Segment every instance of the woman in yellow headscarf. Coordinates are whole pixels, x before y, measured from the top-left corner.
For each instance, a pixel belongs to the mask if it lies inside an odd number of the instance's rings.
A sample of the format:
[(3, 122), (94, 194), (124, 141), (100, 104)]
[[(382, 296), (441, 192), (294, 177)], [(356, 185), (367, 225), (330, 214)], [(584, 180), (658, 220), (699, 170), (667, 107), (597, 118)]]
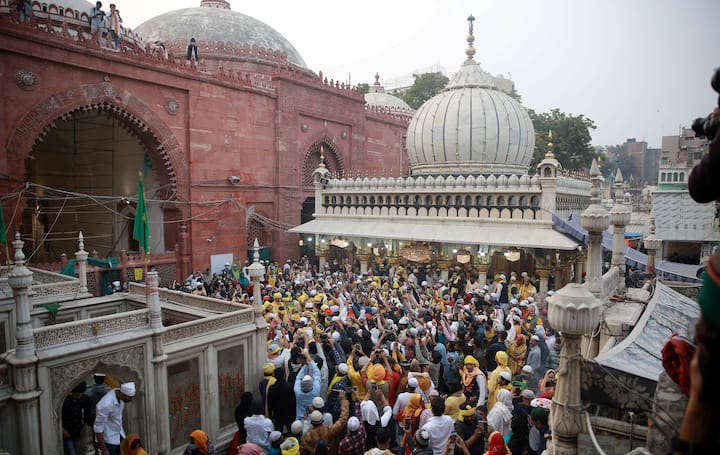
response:
[[(421, 395), (419, 393), (411, 394), (410, 400), (405, 408), (401, 413), (402, 417), (398, 424), (403, 425), (404, 433), (402, 440), (402, 446), (406, 455), (411, 453), (410, 443), (415, 432), (419, 424), (419, 417), (425, 407), (423, 403)], [(409, 425), (405, 423), (409, 421)]]
[(527, 348), (525, 339), (523, 335), (518, 334), (513, 342), (508, 345), (507, 351), (509, 359), (508, 360), (508, 366), (510, 369), (513, 376), (519, 373), (523, 366), (524, 366), (527, 355)]
[(190, 433), (190, 442), (182, 455), (215, 455), (215, 450), (207, 435), (203, 430), (197, 429)]

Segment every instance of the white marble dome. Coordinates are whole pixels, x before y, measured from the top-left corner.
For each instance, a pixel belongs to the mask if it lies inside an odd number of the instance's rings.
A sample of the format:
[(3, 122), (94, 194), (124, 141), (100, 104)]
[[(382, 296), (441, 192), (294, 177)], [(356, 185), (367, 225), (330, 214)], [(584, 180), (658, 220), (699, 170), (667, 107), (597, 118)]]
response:
[(278, 50), (286, 54), (289, 62), (297, 66), (308, 69), (305, 62), (293, 45), (277, 31), (265, 23), (244, 14), (231, 10), (228, 2), (223, 0), (202, 0), (200, 7), (180, 9), (168, 12), (157, 16), (146, 21), (133, 30), (148, 41), (188, 41), (192, 36), (200, 43), (206, 41), (228, 42), (253, 45), (274, 51)]
[(533, 124), (525, 108), (507, 93), (508, 80), (496, 78), (484, 71), (472, 58), (475, 52), (472, 43), (474, 38), (471, 33), (468, 37), (469, 46), (467, 51), (468, 59), (450, 81), (443, 91), (423, 104), (416, 112), (408, 128), (407, 149), (412, 175), (439, 174), (516, 174), (521, 175), (527, 172), (533, 153), (535, 140)]
[(398, 97), (386, 93), (383, 86), (379, 83), (379, 74), (375, 74), (375, 83), (369, 88), (369, 92), (364, 95), (364, 98), (367, 105), (383, 108), (388, 108), (391, 110), (411, 113), (413, 111), (408, 104)]

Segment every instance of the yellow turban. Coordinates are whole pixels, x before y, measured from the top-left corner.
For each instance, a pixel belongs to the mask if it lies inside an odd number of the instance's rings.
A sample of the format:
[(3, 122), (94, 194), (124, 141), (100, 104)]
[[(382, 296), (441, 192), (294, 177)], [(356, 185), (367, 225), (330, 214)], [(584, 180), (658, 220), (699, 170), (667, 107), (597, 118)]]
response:
[(464, 363), (466, 365), (471, 364), (475, 366), (475, 367), (479, 367), (479, 363), (477, 359), (473, 356), (471, 355), (467, 355), (469, 356), (465, 356)]
[(263, 371), (264, 375), (268, 376), (273, 374), (275, 370), (275, 365), (271, 362), (266, 362), (263, 366)]
[(462, 406), (459, 410), (458, 416), (458, 420), (461, 420), (467, 417), (472, 417), (475, 413), (475, 408), (469, 404), (464, 407), (463, 409)]
[(282, 294), (279, 292), (275, 292), (273, 295), (273, 299), (280, 299), (282, 298)]

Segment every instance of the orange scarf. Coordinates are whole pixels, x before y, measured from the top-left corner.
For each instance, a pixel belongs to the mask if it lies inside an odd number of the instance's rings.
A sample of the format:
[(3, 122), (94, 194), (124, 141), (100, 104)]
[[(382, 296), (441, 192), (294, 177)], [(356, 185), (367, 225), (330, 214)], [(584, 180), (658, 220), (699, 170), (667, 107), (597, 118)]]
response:
[(194, 431), (189, 435), (193, 438), (196, 449), (200, 452), (204, 454), (208, 452), (208, 437), (206, 433), (199, 429)]

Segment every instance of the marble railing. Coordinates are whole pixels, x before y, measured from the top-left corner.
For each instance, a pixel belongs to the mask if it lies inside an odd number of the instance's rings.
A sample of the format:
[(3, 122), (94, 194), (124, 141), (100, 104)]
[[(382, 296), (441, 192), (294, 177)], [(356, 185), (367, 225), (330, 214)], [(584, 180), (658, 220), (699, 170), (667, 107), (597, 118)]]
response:
[(358, 216), (370, 215), (403, 216), (517, 219), (540, 219), (542, 210), (540, 204), (542, 191), (539, 178), (526, 175), (519, 177), (515, 175), (508, 177), (504, 175), (498, 176), (492, 175), (488, 177), (480, 176), (439, 176), (396, 178), (370, 178), (331, 179), (322, 193), (322, 214)]
[[(190, 306), (212, 312), (217, 312), (228, 313), (243, 310), (252, 309), (252, 307), (247, 305), (220, 300), (215, 298), (200, 296), (179, 291), (176, 291), (165, 288), (158, 288), (159, 300), (182, 305)], [(144, 295), (145, 291), (144, 285), (131, 282), (128, 283), (130, 292), (136, 294), (140, 294)]]
[(176, 342), (221, 330), (236, 328), (241, 325), (250, 324), (253, 322), (253, 308), (248, 308), (232, 313), (219, 315), (168, 326), (162, 335), (162, 340), (164, 344)]
[(592, 185), (588, 179), (582, 178), (575, 176), (571, 177), (563, 176), (558, 176), (556, 180), (557, 194), (569, 194), (590, 197), (590, 192)]
[(51, 325), (34, 329), (34, 338), (36, 350), (87, 340), (93, 340), (99, 337), (124, 332), (136, 332), (138, 328), (148, 327), (148, 309), (129, 311), (101, 317), (76, 321), (55, 325)]
[[(34, 302), (47, 303), (48, 300), (59, 299), (66, 300), (77, 296), (79, 289), (79, 280), (75, 278), (56, 273), (34, 268), (31, 268), (33, 275), (33, 283), (30, 287), (30, 296)], [(11, 267), (4, 266), (0, 268), (0, 297), (7, 297), (12, 296), (12, 291), (7, 282), (7, 275)]]
[(602, 296), (606, 298), (610, 297), (616, 294), (616, 293), (620, 287), (621, 282), (620, 281), (621, 277), (620, 270), (617, 266), (611, 268), (602, 276), (601, 287)]

